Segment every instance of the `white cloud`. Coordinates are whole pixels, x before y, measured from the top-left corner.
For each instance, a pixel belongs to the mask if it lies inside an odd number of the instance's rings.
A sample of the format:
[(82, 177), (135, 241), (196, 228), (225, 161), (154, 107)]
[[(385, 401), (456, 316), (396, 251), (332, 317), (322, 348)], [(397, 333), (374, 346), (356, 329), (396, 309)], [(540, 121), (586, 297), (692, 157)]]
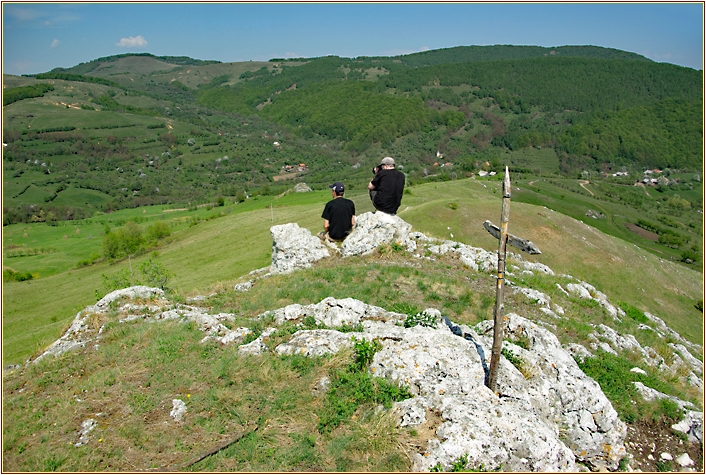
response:
[(148, 43), (143, 36), (139, 35), (140, 36), (123, 38), (115, 45), (122, 47), (142, 47), (147, 45)]
[(11, 7), (6, 10), (9, 15), (21, 21), (30, 21), (42, 16), (40, 12), (34, 9), (29, 8)]
[(422, 46), (424, 47), (421, 47), (420, 51), (428, 51), (431, 49), (427, 46)]
[(297, 58), (301, 56), (293, 52), (286, 52), (285, 54), (285, 58)]
[(59, 45), (60, 41), (58, 39), (54, 39), (52, 42), (50, 47), (53, 48), (55, 48)]
[(73, 12), (71, 6), (67, 7), (63, 6), (59, 10), (53, 9), (51, 11), (47, 10), (28, 7), (17, 7), (13, 5), (9, 5), (4, 11), (7, 16), (12, 18), (21, 24), (30, 24), (48, 26), (58, 25), (78, 21), (82, 18)]

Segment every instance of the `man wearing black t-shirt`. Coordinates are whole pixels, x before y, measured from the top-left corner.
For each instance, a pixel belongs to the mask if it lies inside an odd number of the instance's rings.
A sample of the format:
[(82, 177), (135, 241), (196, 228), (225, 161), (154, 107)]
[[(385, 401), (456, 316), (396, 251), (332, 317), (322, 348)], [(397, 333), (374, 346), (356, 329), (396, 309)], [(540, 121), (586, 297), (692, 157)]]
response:
[(376, 168), (375, 176), (368, 185), (372, 202), (376, 209), (391, 215), (395, 215), (401, 203), (402, 196), (405, 183), (405, 177), (403, 173), (395, 169), (395, 162), (393, 158), (389, 157), (384, 157), (380, 166)]
[(344, 185), (340, 182), (336, 182), (328, 187), (332, 189), (333, 199), (326, 204), (322, 216), (324, 220), (324, 231), (318, 235), (332, 241), (342, 241), (347, 237), (355, 223), (355, 207), (354, 202), (343, 197), (344, 191)]

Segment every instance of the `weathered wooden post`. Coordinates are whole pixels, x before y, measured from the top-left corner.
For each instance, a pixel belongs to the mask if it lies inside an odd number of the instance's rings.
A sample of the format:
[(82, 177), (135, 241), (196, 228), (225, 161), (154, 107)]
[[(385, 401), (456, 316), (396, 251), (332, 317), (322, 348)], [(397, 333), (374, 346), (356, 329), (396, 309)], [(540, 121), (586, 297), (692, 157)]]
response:
[(541, 254), (538, 248), (530, 241), (508, 234), (511, 188), (508, 167), (506, 166), (502, 189), (501, 227), (499, 228), (487, 220), (483, 224), (487, 231), (499, 240), (498, 255), (498, 263), (496, 293), (496, 301), (494, 312), (493, 344), (487, 386), (495, 393), (496, 385), (497, 367), (501, 353), (504, 329), (504, 282), (506, 251), (506, 245), (510, 244), (530, 254)]

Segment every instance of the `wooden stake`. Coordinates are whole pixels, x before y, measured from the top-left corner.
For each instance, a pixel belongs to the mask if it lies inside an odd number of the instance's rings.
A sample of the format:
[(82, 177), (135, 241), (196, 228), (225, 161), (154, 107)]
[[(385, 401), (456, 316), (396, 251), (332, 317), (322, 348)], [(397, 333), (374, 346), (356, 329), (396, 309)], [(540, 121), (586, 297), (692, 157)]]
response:
[(502, 191), (503, 196), (501, 218), (500, 235), (498, 253), (498, 273), (496, 291), (496, 303), (494, 311), (494, 320), (493, 343), (487, 386), (494, 392), (496, 391), (496, 383), (497, 367), (500, 359), (504, 329), (504, 281), (506, 250), (506, 246), (508, 238), (508, 232), (510, 205), (511, 188), (508, 167), (506, 166), (505, 174)]
[(242, 439), (244, 437), (257, 430), (258, 426), (252, 422), (247, 428), (235, 436), (221, 443), (214, 447), (203, 452), (185, 463), (179, 468), (175, 467), (171, 468), (167, 465), (155, 470), (147, 470), (150, 471), (178, 471), (182, 472), (186, 471), (189, 467), (211, 455), (212, 455)]

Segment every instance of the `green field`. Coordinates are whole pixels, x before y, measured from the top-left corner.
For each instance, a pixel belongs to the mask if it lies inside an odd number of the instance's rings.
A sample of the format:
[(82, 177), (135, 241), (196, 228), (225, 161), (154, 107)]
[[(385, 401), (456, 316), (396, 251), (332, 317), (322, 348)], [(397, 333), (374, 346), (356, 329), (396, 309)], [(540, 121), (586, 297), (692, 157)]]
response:
[[(184, 296), (209, 293), (214, 288), (228, 288), (250, 271), (269, 265), (271, 252), (269, 229), (273, 224), (296, 222), (316, 233), (321, 226), (320, 212), (330, 195), (324, 191), (308, 193), (293, 193), (280, 197), (259, 197), (237, 204), (170, 212), (168, 207), (156, 206), (101, 215), (69, 225), (49, 226), (43, 223), (6, 226), (3, 235), (4, 265), (18, 271), (35, 273), (38, 278), (30, 281), (5, 283), (3, 293), (4, 358), (10, 362), (20, 362), (61, 335), (77, 311), (104, 295), (101, 274), (114, 275), (131, 265), (135, 269), (158, 250), (157, 261), (176, 275), (170, 285)], [(701, 315), (694, 305), (702, 296), (703, 275), (682, 265), (649, 254), (627, 241), (613, 237), (550, 209), (513, 201), (510, 232), (531, 239), (543, 253), (530, 259), (546, 264), (556, 272), (570, 274), (595, 286), (612, 300), (626, 302), (658, 316), (687, 338), (700, 344), (702, 332)], [(486, 218), (496, 223), (499, 219), (499, 182), (473, 179), (414, 186), (405, 194), (399, 215), (413, 225), (414, 229), (439, 238), (449, 238), (489, 250), (495, 249), (495, 241), (481, 225)], [(171, 241), (132, 259), (113, 263), (101, 261), (87, 267), (77, 268), (78, 262), (100, 252), (104, 227), (117, 228), (132, 219), (137, 220), (143, 229), (160, 220), (168, 222), (172, 230)], [(372, 210), (368, 195), (352, 195), (358, 214)], [(11, 253), (20, 254), (22, 249), (50, 249), (44, 254), (10, 257)]]

